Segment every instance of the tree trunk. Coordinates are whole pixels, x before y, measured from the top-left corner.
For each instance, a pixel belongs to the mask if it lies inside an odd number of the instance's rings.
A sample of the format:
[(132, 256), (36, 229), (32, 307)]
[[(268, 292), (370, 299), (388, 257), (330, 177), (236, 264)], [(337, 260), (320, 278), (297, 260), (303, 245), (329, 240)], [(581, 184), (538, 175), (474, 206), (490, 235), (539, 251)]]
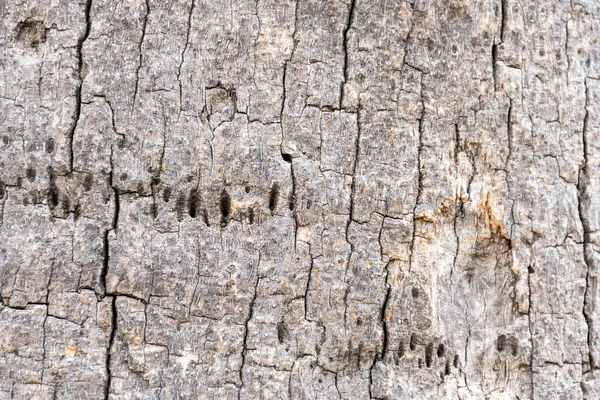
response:
[(0, 399), (260, 399), (600, 399), (600, 313), (597, 277), (600, 259), (600, 4), (595, 0), (528, 1), (504, 0), (170, 0), (69, 0), (41, 1), (6, 0), (0, 3)]

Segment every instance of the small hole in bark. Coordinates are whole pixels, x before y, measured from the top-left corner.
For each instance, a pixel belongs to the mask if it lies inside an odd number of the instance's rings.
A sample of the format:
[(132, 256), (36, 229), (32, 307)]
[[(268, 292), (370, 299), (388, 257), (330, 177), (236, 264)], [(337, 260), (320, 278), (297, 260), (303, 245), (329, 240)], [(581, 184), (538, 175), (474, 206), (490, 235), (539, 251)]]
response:
[(433, 343), (429, 343), (426, 345), (425, 352), (425, 360), (427, 368), (430, 368), (432, 364), (433, 356)]
[(36, 171), (34, 168), (30, 167), (26, 169), (26, 175), (28, 179), (30, 182), (34, 182), (36, 178)]
[(513, 356), (518, 356), (519, 352), (519, 345), (518, 340), (514, 337), (512, 337), (510, 342), (511, 354)]
[(251, 189), (250, 186), (245, 186), (245, 193), (250, 193)]
[(2, 141), (4, 145), (8, 145), (10, 142), (10, 138), (8, 136), (4, 135), (2, 138)]
[(5, 185), (3, 181), (0, 181), (0, 199), (2, 199), (4, 198), (6, 193), (5, 189)]
[(190, 217), (195, 219), (198, 215), (200, 199), (196, 190), (192, 190), (190, 193), (190, 196), (188, 200), (188, 212)]
[(415, 299), (419, 297), (419, 289), (417, 287), (413, 287), (411, 291), (411, 294), (414, 299), (415, 297)]
[(401, 339), (399, 343), (398, 354), (399, 358), (402, 358), (404, 356), (405, 352), (405, 345), (403, 340)]
[(206, 225), (210, 227), (210, 225), (208, 213), (206, 209), (204, 209), (203, 212), (203, 220), (205, 224)]
[(411, 351), (415, 351), (416, 347), (417, 347), (417, 343), (416, 343), (418, 339), (415, 333), (412, 333), (410, 339), (409, 347)]
[(224, 227), (230, 222), (231, 216), (231, 199), (227, 191), (223, 190), (221, 194), (220, 202), (221, 220), (221, 226)]
[(87, 174), (84, 179), (83, 186), (84, 190), (87, 192), (91, 190), (93, 186), (93, 177), (91, 174)]
[(158, 215), (158, 209), (156, 204), (154, 202), (151, 206), (151, 214), (154, 219), (156, 219)]
[(427, 48), (430, 52), (434, 50), (434, 41), (430, 38), (428, 38), (426, 42)]
[(73, 212), (74, 214), (74, 221), (76, 221), (80, 218), (81, 214), (81, 208), (79, 204), (76, 204)]
[(421, 369), (423, 368), (423, 360), (424, 359), (420, 358), (418, 360), (418, 368)]
[(58, 204), (59, 198), (59, 193), (57, 188), (53, 185), (51, 185), (48, 195), (48, 205), (51, 209), (55, 208)]
[(453, 362), (454, 367), (457, 368), (459, 367), (459, 356), (457, 355), (455, 355)]
[(62, 200), (63, 215), (66, 219), (67, 218), (70, 212), (70, 200), (68, 197), (64, 196), (63, 195)]
[(254, 209), (252, 208), (250, 208), (248, 212), (248, 220), (249, 224), (253, 224), (254, 222), (255, 215), (254, 213)]
[(358, 318), (356, 322), (357, 327), (358, 326), (362, 326), (363, 322), (362, 323), (362, 319)]
[(286, 338), (288, 333), (286, 325), (284, 321), (280, 321), (277, 325), (277, 330), (278, 340), (281, 345), (284, 342)]
[(528, 266), (528, 273), (530, 274), (534, 274), (535, 272), (534, 268), (530, 266)]
[(163, 201), (167, 203), (169, 202), (171, 194), (171, 189), (169, 187), (165, 187), (165, 189), (163, 191)]
[(444, 374), (447, 376), (451, 374), (451, 367), (450, 360), (447, 360), (445, 364), (445, 369)]
[(120, 180), (123, 181), (127, 180), (128, 176), (128, 174), (126, 173), (122, 173), (120, 176)]
[(151, 181), (151, 185), (155, 186), (159, 184), (161, 181), (160, 177), (155, 177), (157, 176), (153, 177), (152, 177)]
[(47, 153), (49, 154), (53, 152), (55, 148), (55, 142), (53, 138), (49, 138), (46, 142), (45, 148), (46, 152)]
[(282, 153), (282, 157), (285, 162), (290, 163), (292, 162), (292, 158), (290, 154)]
[(437, 351), (437, 356), (440, 358), (444, 356), (445, 354), (445, 345), (442, 343), (441, 342), (438, 346)]
[(180, 222), (182, 220), (185, 212), (186, 202), (185, 194), (181, 193), (176, 202), (176, 208), (177, 218)]
[(506, 346), (506, 337), (504, 334), (500, 334), (497, 339), (496, 348), (498, 352), (503, 352)]
[(272, 187), (270, 191), (269, 198), (269, 202), (268, 206), (271, 211), (273, 215), (278, 205), (279, 193), (279, 188), (276, 182)]

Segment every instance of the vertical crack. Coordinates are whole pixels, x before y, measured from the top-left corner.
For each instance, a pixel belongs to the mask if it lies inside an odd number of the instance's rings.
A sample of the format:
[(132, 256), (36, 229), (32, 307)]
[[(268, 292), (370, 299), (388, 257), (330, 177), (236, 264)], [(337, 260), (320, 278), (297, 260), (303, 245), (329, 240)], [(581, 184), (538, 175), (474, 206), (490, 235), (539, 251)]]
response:
[(310, 253), (311, 253), (310, 244), (309, 245), (309, 255), (311, 260), (310, 263), (310, 268), (308, 273), (307, 282), (305, 289), (304, 300), (304, 316), (305, 320), (309, 321), (307, 317), (308, 313), (308, 296), (310, 285), (312, 278), (312, 274), (314, 266), (314, 259)]
[(111, 359), (111, 350), (113, 345), (115, 333), (117, 328), (117, 317), (116, 300), (117, 296), (112, 296), (111, 305), (111, 329), (108, 342), (105, 369), (107, 376), (107, 382), (105, 388), (104, 396), (105, 400), (109, 399), (110, 390), (111, 382), (111, 365), (110, 367)]
[(498, 91), (497, 80), (497, 71), (496, 64), (497, 66), (498, 49), (498, 45), (493, 43), (491, 52), (492, 60), (492, 78), (494, 89), (494, 91)]
[(195, 7), (195, 0), (192, 0), (189, 12), (187, 21), (186, 38), (185, 44), (183, 50), (181, 54), (181, 60), (178, 67), (177, 78), (179, 85), (180, 113), (183, 105), (182, 83), (180, 78), (181, 74), (181, 70), (185, 60), (185, 54), (189, 45), (189, 40), (193, 14)]
[(423, 95), (423, 80), (421, 77), (421, 114), (418, 119), (418, 137), (417, 160), (417, 169), (418, 173), (417, 186), (417, 191), (415, 200), (415, 204), (412, 211), (413, 229), (410, 250), (408, 271), (410, 272), (412, 268), (416, 235), (416, 224), (417, 220), (416, 213), (420, 198), (421, 198), (422, 186), (422, 180), (423, 178), (421, 168), (421, 159), (423, 144), (423, 133), (424, 129), (423, 122), (425, 115), (425, 103)]
[[(357, 134), (356, 136), (354, 160), (352, 171), (352, 180), (350, 192), (349, 212), (348, 219), (345, 229), (345, 237), (346, 241), (350, 246), (350, 251), (347, 258), (344, 276), (344, 280), (346, 280), (347, 275), (350, 264), (352, 253), (353, 255), (355, 247), (349, 238), (349, 230), (351, 222), (354, 220), (354, 195), (356, 188), (356, 174), (358, 166), (360, 150), (361, 130), (361, 122), (360, 118), (361, 114), (361, 107), (359, 102), (359, 106), (356, 112), (357, 120)], [(344, 315), (344, 325), (346, 325), (347, 317), (347, 311), (348, 307), (347, 298), (349, 294), (349, 285), (347, 284), (344, 296), (344, 302), (345, 306)]]
[(578, 193), (578, 212), (583, 231), (583, 250), (584, 260), (586, 267), (586, 286), (584, 294), (583, 314), (588, 328), (587, 336), (588, 352), (590, 370), (593, 370), (595, 365), (594, 355), (593, 332), (593, 321), (591, 313), (595, 308), (595, 295), (590, 289), (593, 278), (590, 273), (590, 269), (592, 266), (592, 260), (590, 255), (589, 242), (590, 229), (588, 217), (587, 202), (589, 195), (587, 190), (587, 186), (589, 177), (588, 164), (589, 151), (588, 147), (587, 136), (589, 113), (588, 109), (589, 93), (587, 85), (587, 80), (584, 80), (585, 88), (585, 111), (582, 130), (582, 150), (583, 162), (579, 172), (577, 185)]
[(388, 306), (391, 295), (391, 285), (387, 281), (388, 276), (389, 272), (389, 262), (386, 266), (386, 283), (387, 289), (385, 297), (382, 306), (380, 314), (380, 320), (382, 324), (383, 334), (382, 345), (382, 349), (378, 359), (383, 359), (387, 352), (388, 344), (389, 338), (388, 340), (389, 329), (387, 321), (387, 314)]
[(242, 358), (241, 365), (239, 371), (239, 377), (241, 385), (238, 394), (238, 400), (242, 399), (241, 398), (241, 391), (244, 385), (243, 371), (246, 360), (247, 346), (248, 337), (249, 333), (249, 329), (248, 325), (252, 318), (254, 313), (254, 307), (258, 292), (258, 287), (261, 277), (258, 270), (259, 270), (261, 258), (261, 253), (259, 252), (256, 272), (257, 276), (256, 281), (254, 287), (254, 293), (249, 305), (249, 311), (248, 316), (244, 323), (245, 330), (244, 334), (242, 352), (241, 356)]
[[(98, 287), (96, 291), (97, 296), (101, 299), (106, 296), (106, 277), (108, 273), (110, 257), (109, 244), (109, 235), (111, 231), (117, 231), (120, 205), (119, 193), (117, 189), (113, 184), (113, 173), (112, 169), (109, 173), (109, 183), (114, 195), (115, 206), (112, 220), (110, 228), (105, 230), (103, 236), (103, 260), (99, 274), (98, 281)], [(112, 153), (111, 155), (111, 165), (112, 163)]]
[(501, 43), (503, 43), (505, 39), (505, 31), (507, 23), (508, 17), (508, 6), (507, 1), (509, 0), (501, 0), (501, 8), (500, 29), (500, 39)]
[(79, 85), (76, 91), (75, 96), (76, 103), (75, 108), (75, 117), (68, 134), (70, 153), (69, 157), (70, 171), (73, 172), (74, 168), (74, 156), (73, 143), (75, 131), (78, 125), (81, 114), (82, 93), (83, 81), (83, 73), (82, 75), (83, 63), (82, 48), (89, 35), (91, 26), (91, 12), (92, 0), (86, 0), (85, 7), (85, 20), (86, 26), (83, 34), (79, 39), (77, 43), (76, 49), (78, 60), (78, 69), (77, 73), (78, 75)]
[(343, 33), (343, 51), (344, 55), (343, 74), (343, 81), (341, 86), (340, 103), (339, 108), (342, 109), (343, 107), (344, 89), (346, 84), (348, 80), (348, 34), (353, 22), (356, 0), (351, 0), (349, 7), (348, 17), (347, 21), (346, 26)]
[(145, 0), (146, 13), (144, 19), (142, 27), (142, 33), (138, 48), (139, 55), (138, 64), (136, 71), (136, 76), (135, 87), (131, 111), (133, 112), (135, 105), (138, 92), (139, 78), (139, 73), (142, 67), (142, 58), (143, 54), (142, 51), (142, 47), (144, 42), (150, 9), (149, 0)]

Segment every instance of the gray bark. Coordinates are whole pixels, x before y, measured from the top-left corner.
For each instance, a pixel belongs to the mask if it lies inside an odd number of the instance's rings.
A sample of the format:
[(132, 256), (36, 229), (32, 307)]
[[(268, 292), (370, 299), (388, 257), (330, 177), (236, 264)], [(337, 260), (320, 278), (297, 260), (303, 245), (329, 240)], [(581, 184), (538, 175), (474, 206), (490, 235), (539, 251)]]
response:
[(61, 0), (45, 1), (1, 0), (0, 15), (0, 399), (180, 399), (600, 399), (600, 317), (598, 275), (600, 260), (600, 5), (596, 0), (527, 1), (507, 0), (170, 0)]

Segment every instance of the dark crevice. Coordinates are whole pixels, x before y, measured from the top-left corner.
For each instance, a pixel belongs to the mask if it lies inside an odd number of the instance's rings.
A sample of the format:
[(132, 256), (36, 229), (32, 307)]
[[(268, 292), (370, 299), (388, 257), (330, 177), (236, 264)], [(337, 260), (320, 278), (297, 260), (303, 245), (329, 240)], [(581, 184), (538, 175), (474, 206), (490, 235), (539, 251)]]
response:
[(104, 393), (104, 399), (107, 400), (109, 399), (112, 374), (111, 371), (111, 351), (113, 344), (115, 335), (117, 328), (117, 315), (116, 300), (116, 296), (112, 296), (111, 307), (111, 329), (108, 342), (105, 369), (107, 376), (107, 380)]
[(282, 153), (282, 158), (285, 162), (290, 163), (292, 162), (292, 156), (290, 154)]
[(83, 68), (83, 61), (82, 50), (84, 42), (86, 41), (89, 35), (91, 26), (91, 12), (92, 0), (87, 0), (85, 6), (85, 20), (86, 26), (83, 34), (78, 40), (76, 48), (78, 60), (78, 69), (77, 71), (79, 83), (75, 95), (75, 113), (74, 120), (70, 128), (67, 136), (69, 141), (70, 154), (69, 155), (70, 172), (73, 172), (74, 168), (74, 155), (73, 142), (74, 136), (81, 114), (82, 93), (83, 81), (83, 76), (82, 72)]
[(380, 314), (380, 320), (382, 324), (383, 334), (382, 344), (382, 348), (380, 356), (380, 359), (383, 359), (387, 353), (389, 329), (386, 316), (387, 310), (391, 292), (391, 287), (388, 285), (386, 293), (382, 306)]
[(116, 231), (118, 225), (118, 221), (120, 209), (120, 202), (118, 190), (113, 185), (113, 174), (111, 170), (109, 174), (109, 182), (113, 191), (115, 204), (114, 212), (110, 228), (104, 231), (103, 238), (103, 260), (98, 278), (98, 287), (96, 291), (97, 296), (101, 299), (105, 297), (107, 293), (106, 277), (108, 273), (110, 260), (110, 247), (109, 235), (111, 231)]
[(505, 38), (505, 31), (507, 23), (508, 17), (508, 9), (507, 0), (501, 0), (501, 10), (502, 14), (500, 20), (500, 39), (501, 43), (503, 43)]
[(409, 345), (410, 350), (414, 352), (416, 350), (418, 338), (416, 334), (414, 332), (412, 335), (411, 333)]
[(432, 342), (431, 342), (426, 345), (425, 350), (425, 363), (427, 368), (431, 368), (433, 360), (434, 346)]
[(190, 193), (188, 200), (188, 213), (190, 217), (194, 219), (198, 217), (200, 210), (200, 197), (197, 191), (197, 190), (192, 189)]
[(170, 199), (171, 195), (171, 188), (167, 187), (165, 187), (163, 191), (163, 195), (162, 197), (164, 202), (168, 203)]
[(58, 189), (56, 185), (56, 177), (54, 173), (52, 166), (48, 167), (49, 185), (47, 196), (47, 204), (52, 211), (58, 205), (59, 201), (59, 193)]
[(352, 0), (349, 6), (348, 18), (346, 24), (343, 34), (343, 51), (344, 55), (343, 74), (343, 82), (341, 86), (340, 103), (340, 110), (343, 106), (344, 90), (345, 85), (348, 81), (348, 35), (353, 22), (356, 0)]
[(596, 279), (589, 271), (593, 266), (593, 261), (591, 257), (591, 251), (589, 247), (591, 229), (589, 224), (587, 207), (590, 195), (587, 186), (589, 178), (588, 165), (589, 151), (587, 137), (589, 114), (588, 108), (589, 94), (587, 86), (587, 81), (584, 81), (585, 85), (585, 111), (582, 130), (582, 150), (583, 162), (580, 170), (577, 184), (578, 194), (578, 213), (583, 229), (583, 253), (586, 270), (586, 285), (584, 295), (583, 313), (587, 326), (587, 337), (589, 365), (591, 371), (595, 368), (593, 333), (593, 320), (591, 315), (596, 307), (594, 290), (590, 292), (590, 286), (595, 286), (592, 281)]
[(415, 203), (412, 212), (412, 236), (410, 245), (409, 262), (408, 270), (411, 271), (415, 249), (416, 235), (417, 228), (416, 223), (417, 219), (416, 212), (420, 201), (423, 184), (423, 174), (421, 168), (424, 128), (425, 108), (425, 102), (423, 96), (423, 81), (421, 78), (421, 113), (418, 119), (418, 136), (417, 159), (417, 192), (415, 198)]
[(497, 62), (498, 48), (497, 44), (493, 44), (492, 47), (491, 51), (492, 59), (492, 76), (494, 88), (495, 91), (498, 91), (497, 80), (497, 70), (496, 66)]
[(279, 187), (277, 183), (274, 183), (272, 187), (271, 188), (269, 195), (268, 207), (270, 210), (272, 215), (274, 215), (278, 204), (279, 198)]
[(226, 190), (223, 190), (221, 194), (220, 201), (221, 222), (221, 226), (224, 227), (228, 225), (231, 219), (231, 200), (230, 196)]
[(507, 135), (508, 149), (508, 153), (505, 165), (505, 170), (509, 171), (508, 170), (508, 164), (512, 156), (513, 145), (512, 141), (513, 135), (513, 126), (512, 119), (513, 103), (512, 98), (509, 98), (509, 106), (507, 116)]
[[(308, 273), (304, 296), (304, 317), (308, 322), (308, 295), (312, 278), (312, 274), (314, 266), (314, 260), (312, 256), (311, 255), (310, 266)], [(309, 245), (309, 255), (311, 251), (310, 247), (310, 243)]]

